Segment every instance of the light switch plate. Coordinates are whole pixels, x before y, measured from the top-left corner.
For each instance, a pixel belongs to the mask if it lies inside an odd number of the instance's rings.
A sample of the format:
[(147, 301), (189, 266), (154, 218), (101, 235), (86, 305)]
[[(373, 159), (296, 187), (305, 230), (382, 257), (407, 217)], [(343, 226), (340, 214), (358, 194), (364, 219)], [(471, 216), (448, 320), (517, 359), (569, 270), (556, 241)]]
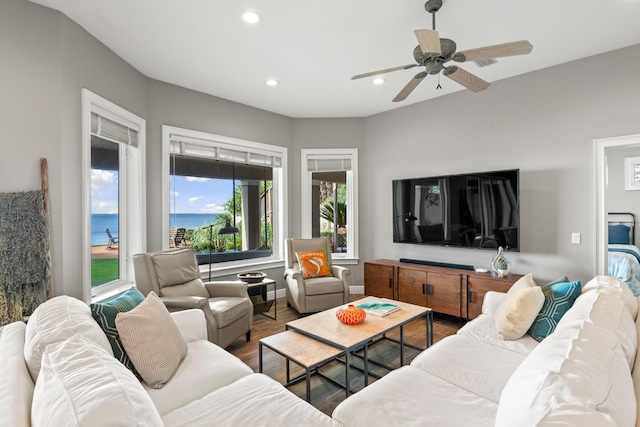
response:
[(572, 244), (580, 244), (581, 242), (581, 234), (579, 233), (572, 233), (572, 241), (571, 239)]

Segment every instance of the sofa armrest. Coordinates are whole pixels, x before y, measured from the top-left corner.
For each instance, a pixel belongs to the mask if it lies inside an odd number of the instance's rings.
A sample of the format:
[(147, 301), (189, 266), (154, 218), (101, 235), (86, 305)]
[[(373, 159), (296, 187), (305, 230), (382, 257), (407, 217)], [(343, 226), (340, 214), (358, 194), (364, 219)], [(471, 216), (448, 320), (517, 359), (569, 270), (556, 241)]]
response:
[(199, 309), (189, 309), (185, 310), (172, 312), (171, 315), (187, 343), (199, 340), (207, 340), (208, 335), (207, 330), (207, 326), (205, 316), (203, 310)]
[(247, 292), (248, 287), (247, 283), (235, 281), (218, 281), (216, 282), (208, 282), (204, 283), (211, 297), (244, 297), (249, 298), (248, 291)]
[(488, 291), (485, 295), (483, 301), (482, 309), (482, 313), (485, 314), (494, 315), (497, 309), (504, 300), (506, 296), (506, 293), (492, 291)]

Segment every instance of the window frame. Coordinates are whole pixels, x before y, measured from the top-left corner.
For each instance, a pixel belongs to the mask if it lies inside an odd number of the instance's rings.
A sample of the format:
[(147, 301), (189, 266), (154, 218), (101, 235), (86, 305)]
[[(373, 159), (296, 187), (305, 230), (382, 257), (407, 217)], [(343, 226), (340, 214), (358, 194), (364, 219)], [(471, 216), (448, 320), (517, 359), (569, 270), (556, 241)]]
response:
[(301, 149), (301, 234), (303, 238), (312, 238), (312, 196), (311, 192), (312, 186), (312, 171), (309, 171), (308, 162), (313, 159), (347, 159), (351, 161), (351, 171), (346, 171), (347, 191), (347, 224), (348, 228), (347, 239), (347, 253), (332, 253), (332, 258), (335, 262), (343, 264), (357, 264), (359, 260), (358, 233), (358, 152), (356, 148), (348, 149)]
[[(287, 170), (288, 163), (286, 147), (279, 146), (225, 136), (167, 125), (162, 125), (162, 171), (161, 176), (162, 188), (161, 235), (163, 236), (162, 249), (169, 249), (169, 238), (165, 239), (165, 230), (168, 234), (170, 227), (170, 179), (171, 141), (176, 139), (206, 145), (242, 151), (253, 152), (260, 154), (271, 153), (281, 158), (281, 167), (273, 167), (273, 198), (272, 202), (273, 210), (273, 230), (272, 255), (267, 257), (212, 263), (211, 278), (248, 271), (247, 267), (268, 269), (282, 267), (284, 263), (284, 240), (288, 233), (287, 206), (288, 200), (287, 195), (288, 191)], [(201, 264), (199, 268), (202, 277), (208, 277), (209, 269), (209, 264)]]
[[(83, 197), (83, 298), (86, 302), (98, 300), (120, 292), (134, 285), (134, 275), (132, 259), (133, 254), (146, 251), (146, 228), (144, 223), (146, 218), (145, 179), (145, 170), (146, 122), (147, 121), (83, 87), (82, 92), (82, 163)], [(118, 174), (119, 196), (118, 209), (119, 223), (118, 238), (119, 280), (93, 287), (91, 281), (91, 165), (91, 113), (95, 113), (137, 131), (138, 135), (138, 147), (130, 147), (120, 141), (119, 158), (120, 165)], [(126, 152), (120, 153), (123, 148)]]

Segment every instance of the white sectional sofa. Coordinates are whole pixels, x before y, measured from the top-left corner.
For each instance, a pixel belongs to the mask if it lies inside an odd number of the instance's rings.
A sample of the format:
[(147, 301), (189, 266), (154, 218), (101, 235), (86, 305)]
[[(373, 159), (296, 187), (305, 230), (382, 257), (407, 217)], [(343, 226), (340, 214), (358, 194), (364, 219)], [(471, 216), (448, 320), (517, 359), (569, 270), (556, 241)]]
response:
[(332, 419), (297, 397), (269, 377), (255, 373), (239, 359), (207, 340), (206, 322), (201, 310), (186, 310), (170, 314), (187, 344), (187, 352), (168, 382), (161, 388), (153, 388), (140, 381), (115, 358), (106, 336), (93, 318), (87, 305), (73, 298), (61, 295), (41, 305), (31, 317), (28, 324), (17, 322), (4, 326), (0, 333), (0, 426), (191, 426), (284, 426), (289, 425), (334, 426)]
[(638, 301), (621, 281), (600, 275), (582, 287), (582, 293), (561, 319), (555, 330), (540, 343), (527, 334), (516, 340), (505, 340), (497, 331), (494, 318), (507, 294), (491, 292), (486, 295), (481, 316), (463, 326), (456, 335), (446, 337), (416, 357), (410, 365), (395, 370), (344, 401), (333, 411), (333, 419), (345, 426), (510, 426), (611, 426), (628, 427), (636, 425), (638, 404), (636, 398), (640, 393), (640, 358), (636, 357), (638, 345)]

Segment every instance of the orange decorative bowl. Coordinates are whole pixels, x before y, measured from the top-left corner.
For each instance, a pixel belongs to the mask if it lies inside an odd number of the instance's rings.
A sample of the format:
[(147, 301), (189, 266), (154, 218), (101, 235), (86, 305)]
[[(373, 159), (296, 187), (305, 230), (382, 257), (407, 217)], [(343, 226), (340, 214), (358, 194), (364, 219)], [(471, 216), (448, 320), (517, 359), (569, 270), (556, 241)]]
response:
[(351, 304), (348, 305), (348, 306), (338, 309), (336, 313), (336, 317), (343, 323), (349, 325), (353, 325), (361, 323), (365, 320), (366, 316), (366, 312), (362, 309)]

